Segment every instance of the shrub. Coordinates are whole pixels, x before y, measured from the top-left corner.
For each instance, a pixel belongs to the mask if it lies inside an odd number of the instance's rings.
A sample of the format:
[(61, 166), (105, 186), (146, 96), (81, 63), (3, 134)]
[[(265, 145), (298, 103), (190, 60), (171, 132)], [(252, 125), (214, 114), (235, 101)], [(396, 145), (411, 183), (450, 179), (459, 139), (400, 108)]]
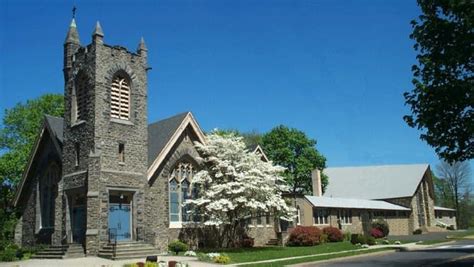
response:
[(369, 246), (376, 245), (377, 243), (374, 237), (372, 236), (367, 236), (366, 239), (366, 244), (371, 245)]
[(226, 264), (230, 263), (230, 257), (224, 254), (222, 254), (218, 256), (213, 258), (213, 261), (216, 263), (222, 264)]
[(290, 233), (287, 244), (290, 246), (311, 246), (319, 244), (321, 241), (321, 236), (322, 232), (321, 231), (318, 227), (312, 226), (297, 226), (297, 227), (293, 229)]
[(358, 243), (359, 243), (358, 240), (358, 238), (359, 234), (351, 234), (350, 242), (354, 245)]
[(327, 235), (330, 242), (339, 242), (343, 241), (344, 237), (340, 229), (337, 229), (339, 228), (328, 226), (330, 227), (327, 227), (323, 228), (323, 233)]
[(355, 245), (358, 244), (367, 244), (367, 238), (369, 238), (361, 234), (352, 234), (351, 237), (351, 243)]
[(357, 237), (357, 243), (363, 244), (367, 244), (367, 237), (361, 234), (360, 233)]
[(383, 244), (390, 244), (390, 241), (385, 239), (384, 241), (383, 239)]
[(326, 243), (330, 240), (328, 240), (328, 235), (323, 233), (322, 235), (321, 233), (320, 240), (320, 244)]
[(378, 228), (372, 228), (370, 231), (370, 236), (374, 237), (375, 238), (380, 238), (384, 237), (382, 231)]
[(455, 230), (455, 229), (453, 225), (450, 225), (445, 229), (450, 230), (452, 231), (453, 230)]
[(372, 228), (376, 228), (380, 230), (383, 234), (383, 238), (384, 237), (388, 236), (389, 232), (389, 226), (387, 222), (384, 219), (380, 218), (373, 222), (372, 224)]
[(252, 238), (246, 238), (248, 239), (243, 239), (241, 245), (242, 247), (246, 248), (250, 248), (254, 246), (254, 239)]
[(346, 241), (351, 241), (351, 232), (345, 232), (343, 234), (345, 242)]
[(247, 234), (244, 234), (241, 240), (239, 245), (241, 246), (239, 247), (250, 248), (254, 246), (254, 238), (249, 237)]
[(179, 252), (187, 251), (188, 249), (188, 245), (178, 240), (175, 240), (168, 245), (168, 249), (173, 252), (176, 253), (177, 256)]
[(17, 255), (16, 257), (17, 251), (17, 249), (13, 247), (6, 247), (3, 252), (0, 252), (0, 261), (3, 261), (8, 262), (17, 260)]
[(197, 257), (199, 261), (209, 261), (210, 259), (206, 253), (199, 253), (198, 252)]
[(417, 229), (413, 231), (413, 234), (416, 235), (422, 234), (422, 230), (421, 229)]

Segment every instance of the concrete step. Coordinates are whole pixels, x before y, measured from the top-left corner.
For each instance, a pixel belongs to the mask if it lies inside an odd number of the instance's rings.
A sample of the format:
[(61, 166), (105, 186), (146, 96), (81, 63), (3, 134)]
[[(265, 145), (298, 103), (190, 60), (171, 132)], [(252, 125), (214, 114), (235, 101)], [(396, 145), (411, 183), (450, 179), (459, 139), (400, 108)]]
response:
[(160, 253), (156, 248), (149, 244), (142, 242), (122, 242), (117, 244), (115, 248), (112, 244), (108, 244), (103, 247), (99, 251), (99, 257), (107, 258), (112, 260), (123, 259), (140, 258), (144, 258), (147, 256), (156, 255)]
[(63, 255), (47, 255), (49, 254), (42, 255), (36, 254), (31, 256), (32, 259), (63, 259)]

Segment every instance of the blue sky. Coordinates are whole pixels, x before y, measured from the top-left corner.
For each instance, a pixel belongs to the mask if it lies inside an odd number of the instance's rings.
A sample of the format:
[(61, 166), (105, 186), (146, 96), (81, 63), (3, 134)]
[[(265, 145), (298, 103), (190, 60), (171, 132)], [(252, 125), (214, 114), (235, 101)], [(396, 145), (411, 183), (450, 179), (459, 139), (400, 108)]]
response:
[(419, 132), (408, 127), (401, 118), (410, 111), (404, 104), (403, 92), (411, 89), (411, 65), (416, 62), (413, 41), (409, 39), (411, 28), (409, 22), (420, 13), (415, 1), (378, 1), (374, 0), (342, 1), (133, 1), (114, 0), (106, 1), (59, 0), (51, 1), (0, 0), (0, 113), (21, 101), (48, 93), (62, 93), (64, 84), (62, 71), (63, 43), (70, 20), (73, 3), (77, 6), (77, 24), (82, 44), (89, 44), (96, 20), (100, 21), (105, 34), (105, 42), (112, 45), (122, 45), (134, 51), (143, 35), (149, 50), (149, 65), (153, 68), (149, 73), (149, 121), (156, 121), (183, 111), (193, 111), (203, 129), (224, 128), (264, 132), (279, 124), (283, 124), (300, 129), (318, 141), (317, 147), (327, 158), (327, 166), (347, 166), (416, 163), (438, 164), (434, 150), (419, 139)]

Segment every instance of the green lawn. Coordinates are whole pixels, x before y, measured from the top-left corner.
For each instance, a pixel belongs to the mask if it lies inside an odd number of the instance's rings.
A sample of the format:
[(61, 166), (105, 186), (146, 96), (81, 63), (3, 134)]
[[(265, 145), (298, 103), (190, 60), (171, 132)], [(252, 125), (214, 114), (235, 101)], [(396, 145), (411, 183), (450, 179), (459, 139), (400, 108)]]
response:
[(199, 251), (202, 252), (222, 252), (227, 254), (231, 259), (232, 263), (238, 263), (259, 261), (273, 259), (301, 256), (325, 253), (340, 251), (352, 250), (360, 248), (346, 241), (347, 242), (327, 243), (320, 245), (308, 247), (261, 247), (255, 248), (233, 249), (225, 249), (209, 251)]
[(458, 232), (448, 233), (449, 236), (453, 238), (462, 238), (467, 236), (471, 236), (474, 235), (474, 228), (470, 228), (465, 231)]
[(242, 265), (244, 266), (267, 267), (282, 267), (288, 265), (308, 262), (319, 261), (338, 258), (365, 254), (383, 251), (392, 250), (389, 248), (381, 248), (379, 249), (365, 250), (355, 251), (344, 253), (333, 255), (327, 255), (317, 256), (291, 260), (284, 260), (276, 262), (256, 264)]

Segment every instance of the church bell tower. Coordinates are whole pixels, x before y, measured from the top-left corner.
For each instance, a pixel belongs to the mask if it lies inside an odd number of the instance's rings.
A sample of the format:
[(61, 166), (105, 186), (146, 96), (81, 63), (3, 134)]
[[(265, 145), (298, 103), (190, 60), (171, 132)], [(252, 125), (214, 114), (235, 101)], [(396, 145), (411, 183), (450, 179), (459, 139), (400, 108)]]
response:
[(98, 21), (93, 31), (91, 43), (87, 45), (81, 45), (75, 18), (72, 19), (64, 45), (65, 107), (63, 153), (63, 179), (59, 188), (63, 196), (61, 205), (67, 207), (65, 214), (56, 216), (63, 229), (62, 233), (57, 235), (58, 242), (67, 243), (83, 243), (88, 255), (97, 255), (99, 249), (111, 239), (132, 241), (140, 239), (140, 233), (144, 232), (144, 192), (147, 181), (147, 73), (147, 50), (143, 37), (136, 51), (132, 52), (121, 46), (112, 46), (104, 43), (104, 33)]

